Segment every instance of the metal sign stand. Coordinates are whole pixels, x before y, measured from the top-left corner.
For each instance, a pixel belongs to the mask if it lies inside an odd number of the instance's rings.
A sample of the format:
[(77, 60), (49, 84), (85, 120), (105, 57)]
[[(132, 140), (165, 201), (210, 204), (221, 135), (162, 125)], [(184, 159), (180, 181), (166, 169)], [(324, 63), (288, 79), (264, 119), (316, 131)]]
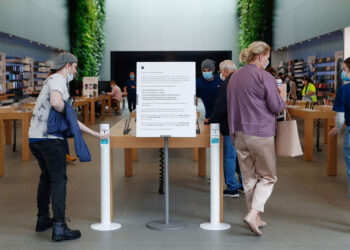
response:
[(182, 221), (170, 220), (169, 217), (169, 174), (168, 151), (168, 137), (164, 137), (164, 147), (165, 169), (165, 218), (163, 219), (152, 221), (146, 224), (147, 227), (154, 230), (165, 231), (170, 231), (183, 229), (185, 227), (185, 223), (181, 222)]

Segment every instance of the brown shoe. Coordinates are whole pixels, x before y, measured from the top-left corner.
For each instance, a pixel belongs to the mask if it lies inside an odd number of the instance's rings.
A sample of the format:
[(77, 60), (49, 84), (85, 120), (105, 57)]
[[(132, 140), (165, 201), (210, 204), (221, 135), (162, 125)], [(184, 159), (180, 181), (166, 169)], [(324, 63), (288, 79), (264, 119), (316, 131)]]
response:
[(77, 157), (69, 155), (70, 154), (66, 154), (66, 162), (69, 163), (77, 160)]

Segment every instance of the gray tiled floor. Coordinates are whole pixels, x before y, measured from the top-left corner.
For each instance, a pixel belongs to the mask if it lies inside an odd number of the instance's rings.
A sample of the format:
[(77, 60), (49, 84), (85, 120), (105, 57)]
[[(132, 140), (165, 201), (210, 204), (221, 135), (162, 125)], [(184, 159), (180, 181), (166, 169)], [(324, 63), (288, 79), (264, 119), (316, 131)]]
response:
[[(99, 143), (93, 138), (85, 136), (92, 155), (93, 161), (89, 163), (75, 163), (68, 166), (68, 178), (67, 216), (71, 218), (69, 225), (82, 231), (82, 238), (73, 242), (51, 243), (50, 238), (51, 230), (41, 233), (34, 233), (36, 208), (35, 204), (36, 192), (39, 170), (34, 158), (28, 163), (21, 162), (20, 141), (18, 145), (19, 152), (13, 153), (8, 145), (5, 150), (6, 177), (0, 178), (0, 250), (77, 249), (91, 250), (96, 249), (202, 249), (243, 249), (248, 250), (311, 249), (334, 250), (350, 248), (350, 202), (347, 197), (347, 183), (341, 149), (341, 138), (339, 138), (338, 153), (338, 167), (339, 173), (337, 177), (326, 177), (326, 146), (322, 144), (323, 153), (314, 153), (315, 157), (314, 162), (305, 162), (302, 157), (283, 159), (278, 159), (278, 175), (279, 179), (271, 198), (267, 205), (264, 217), (269, 225), (263, 229), (263, 237), (254, 237), (241, 221), (246, 212), (244, 195), (237, 199), (225, 198), (224, 203), (225, 216), (224, 220), (232, 226), (230, 230), (219, 232), (204, 231), (199, 228), (199, 223), (209, 220), (209, 185), (206, 178), (197, 178), (197, 165), (192, 160), (192, 151), (179, 149), (170, 149), (170, 192), (171, 217), (186, 222), (186, 228), (180, 231), (164, 232), (150, 230), (144, 226), (149, 221), (163, 218), (163, 196), (158, 195), (158, 150), (140, 150), (139, 161), (135, 163), (133, 178), (123, 178), (123, 151), (114, 150), (114, 176), (115, 220), (122, 224), (121, 230), (110, 232), (97, 232), (90, 229), (91, 224), (99, 221)], [(119, 120), (121, 116), (112, 116), (105, 121), (113, 124)], [(70, 140), (71, 149), (74, 153), (74, 143)]]

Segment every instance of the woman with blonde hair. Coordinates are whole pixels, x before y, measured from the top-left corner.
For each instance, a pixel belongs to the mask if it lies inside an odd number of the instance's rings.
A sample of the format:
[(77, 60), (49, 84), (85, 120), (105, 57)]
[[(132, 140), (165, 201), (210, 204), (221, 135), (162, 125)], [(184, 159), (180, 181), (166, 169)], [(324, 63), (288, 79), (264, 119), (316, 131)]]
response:
[(241, 51), (240, 57), (240, 61), (246, 65), (233, 74), (229, 82), (227, 89), (228, 120), (231, 139), (234, 141), (241, 170), (247, 206), (249, 211), (243, 220), (256, 235), (261, 235), (260, 227), (266, 226), (266, 222), (262, 220), (261, 215), (264, 211), (265, 204), (272, 192), (274, 185), (277, 180), (276, 171), (276, 161), (274, 137), (276, 128), (276, 114), (284, 110), (285, 104), (282, 98), (284, 94), (282, 88), (277, 86), (275, 78), (269, 73), (264, 70), (269, 65), (270, 50), (270, 46), (263, 42), (259, 41), (251, 43), (248, 48)]

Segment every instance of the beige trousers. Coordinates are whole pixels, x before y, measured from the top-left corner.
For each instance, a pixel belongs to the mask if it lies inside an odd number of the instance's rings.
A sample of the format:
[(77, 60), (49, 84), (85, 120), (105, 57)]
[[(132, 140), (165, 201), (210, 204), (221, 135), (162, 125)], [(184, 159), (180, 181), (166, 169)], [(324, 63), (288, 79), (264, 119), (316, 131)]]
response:
[(261, 212), (264, 212), (264, 206), (271, 194), (274, 186), (277, 180), (276, 171), (276, 165), (275, 144), (274, 137), (258, 137), (245, 134), (241, 132), (236, 132), (234, 139), (234, 144), (236, 149), (240, 167), (248, 210), (252, 208)]

